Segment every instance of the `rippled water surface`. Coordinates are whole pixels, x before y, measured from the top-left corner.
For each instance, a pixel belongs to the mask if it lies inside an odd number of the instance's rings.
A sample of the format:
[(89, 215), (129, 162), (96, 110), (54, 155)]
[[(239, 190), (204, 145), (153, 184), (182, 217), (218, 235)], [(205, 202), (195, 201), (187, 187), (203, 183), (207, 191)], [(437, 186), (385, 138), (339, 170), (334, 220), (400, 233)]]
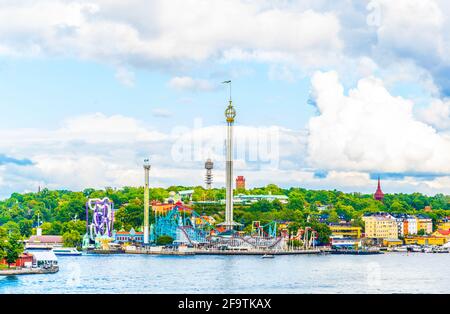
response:
[(359, 256), (342, 255), (278, 256), (273, 259), (262, 259), (257, 256), (188, 256), (184, 257), (131, 255), (89, 255), (77, 257), (59, 257), (60, 271), (56, 274), (0, 277), (0, 293), (450, 293), (450, 254), (420, 254), (393, 253), (381, 255)]

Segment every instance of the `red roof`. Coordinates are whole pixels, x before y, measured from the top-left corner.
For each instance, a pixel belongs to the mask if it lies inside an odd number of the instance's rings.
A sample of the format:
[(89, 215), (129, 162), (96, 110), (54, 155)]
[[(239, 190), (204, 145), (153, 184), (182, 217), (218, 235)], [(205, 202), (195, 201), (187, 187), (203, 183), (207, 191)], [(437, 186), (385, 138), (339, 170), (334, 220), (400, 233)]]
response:
[(437, 231), (439, 234), (447, 236), (450, 235), (450, 230), (437, 230)]

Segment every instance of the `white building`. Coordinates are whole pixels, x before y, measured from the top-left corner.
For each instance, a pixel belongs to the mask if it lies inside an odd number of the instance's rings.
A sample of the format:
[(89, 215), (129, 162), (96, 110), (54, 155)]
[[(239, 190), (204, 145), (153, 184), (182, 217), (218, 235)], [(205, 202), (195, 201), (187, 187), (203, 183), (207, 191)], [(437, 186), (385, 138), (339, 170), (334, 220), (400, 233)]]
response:
[(34, 251), (32, 252), (33, 258), (33, 267), (47, 268), (54, 267), (58, 266), (58, 261), (56, 256), (53, 252), (52, 250), (47, 250), (43, 251)]
[(408, 228), (408, 235), (416, 235), (418, 231), (418, 222), (416, 217), (414, 216), (408, 215), (406, 219)]

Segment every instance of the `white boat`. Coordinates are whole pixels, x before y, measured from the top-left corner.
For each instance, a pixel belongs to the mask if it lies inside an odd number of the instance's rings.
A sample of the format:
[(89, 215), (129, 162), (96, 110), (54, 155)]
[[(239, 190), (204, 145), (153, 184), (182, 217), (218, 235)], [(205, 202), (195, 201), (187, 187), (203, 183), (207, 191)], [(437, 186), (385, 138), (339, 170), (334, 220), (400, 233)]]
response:
[(61, 248), (53, 248), (52, 250), (55, 255), (66, 256), (78, 256), (82, 255), (82, 252), (78, 251), (76, 248), (69, 248), (63, 247)]
[(269, 254), (265, 254), (261, 257), (264, 258), (274, 258), (274, 255)]
[(399, 247), (395, 247), (391, 249), (394, 252), (408, 252), (408, 251), (407, 247), (401, 246)]

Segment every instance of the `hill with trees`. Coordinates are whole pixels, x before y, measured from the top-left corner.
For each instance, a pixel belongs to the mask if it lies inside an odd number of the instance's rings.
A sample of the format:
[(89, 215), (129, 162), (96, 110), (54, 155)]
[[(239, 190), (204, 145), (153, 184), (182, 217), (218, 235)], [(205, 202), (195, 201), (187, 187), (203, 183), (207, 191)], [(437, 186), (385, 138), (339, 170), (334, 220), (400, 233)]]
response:
[[(274, 221), (290, 221), (292, 228), (309, 225), (318, 230), (322, 229), (324, 237), (328, 232), (319, 219), (325, 215), (327, 222), (335, 222), (343, 218), (357, 225), (362, 225), (361, 217), (366, 213), (381, 212), (416, 214), (422, 213), (436, 220), (450, 215), (450, 196), (443, 195), (427, 196), (419, 193), (407, 194), (386, 194), (383, 203), (374, 200), (372, 195), (357, 193), (344, 193), (339, 191), (311, 190), (299, 188), (284, 189), (272, 184), (265, 187), (235, 191), (236, 194), (261, 194), (284, 195), (289, 196), (289, 203), (283, 204), (277, 200), (271, 202), (263, 200), (249, 205), (235, 205), (235, 220), (244, 225), (244, 231), (250, 231), (252, 221), (259, 221), (264, 224)], [(88, 189), (78, 192), (63, 190), (52, 191), (44, 189), (38, 193), (14, 193), (7, 199), (0, 201), (0, 227), (5, 234), (17, 234), (24, 238), (28, 237), (34, 232), (39, 218), (42, 223), (43, 234), (63, 235), (65, 241), (69, 244), (78, 244), (86, 230), (85, 202), (90, 198), (110, 198), (115, 204), (115, 230), (141, 229), (143, 222), (143, 187), (125, 187), (120, 189), (107, 188), (103, 190)], [(198, 213), (212, 216), (219, 222), (224, 221), (225, 204), (209, 204), (201, 201), (216, 201), (225, 199), (225, 189), (216, 189), (206, 190), (201, 187), (172, 186), (166, 189), (162, 188), (150, 188), (150, 199), (160, 201), (167, 199), (170, 191), (176, 192), (189, 189), (194, 189), (192, 208)], [(433, 212), (424, 212), (425, 206), (431, 206)]]

